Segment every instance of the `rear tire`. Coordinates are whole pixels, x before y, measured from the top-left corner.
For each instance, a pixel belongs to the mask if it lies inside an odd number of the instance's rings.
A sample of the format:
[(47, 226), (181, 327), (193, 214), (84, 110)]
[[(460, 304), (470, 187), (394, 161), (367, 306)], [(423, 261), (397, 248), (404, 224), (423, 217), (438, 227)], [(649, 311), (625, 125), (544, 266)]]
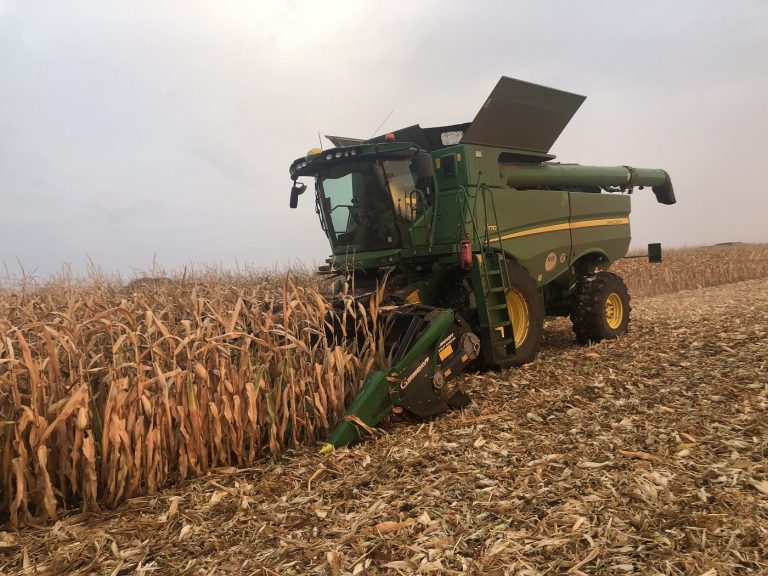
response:
[(630, 297), (624, 281), (617, 275), (610, 272), (600, 272), (593, 275), (586, 276), (580, 279), (575, 290), (573, 308), (570, 316), (577, 341), (582, 344), (616, 338), (627, 331), (630, 320)]

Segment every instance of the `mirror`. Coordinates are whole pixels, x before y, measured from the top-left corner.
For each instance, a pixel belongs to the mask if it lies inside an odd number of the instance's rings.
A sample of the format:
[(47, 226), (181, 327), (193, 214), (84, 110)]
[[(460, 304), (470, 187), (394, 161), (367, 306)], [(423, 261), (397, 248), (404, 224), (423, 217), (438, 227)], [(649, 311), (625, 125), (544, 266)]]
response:
[(291, 190), (290, 203), (290, 208), (296, 208), (298, 203), (298, 196), (304, 193), (306, 189), (306, 185), (295, 180), (294, 179), (293, 185)]
[(421, 151), (416, 154), (415, 162), (417, 174), (419, 179), (426, 178), (432, 178), (434, 175), (434, 170), (432, 157), (430, 153), (425, 151)]

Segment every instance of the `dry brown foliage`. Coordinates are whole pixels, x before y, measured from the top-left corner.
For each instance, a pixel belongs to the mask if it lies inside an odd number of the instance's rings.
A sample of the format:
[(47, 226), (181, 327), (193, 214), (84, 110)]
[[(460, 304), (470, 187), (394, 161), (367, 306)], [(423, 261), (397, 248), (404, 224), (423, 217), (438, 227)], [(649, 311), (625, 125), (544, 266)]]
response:
[[(364, 308), (350, 299), (338, 315), (315, 288), (298, 285), (285, 275), (280, 285), (259, 277), (230, 279), (215, 278), (143, 281), (126, 288), (115, 282), (82, 286), (49, 284), (35, 291), (10, 293), (0, 299), (0, 514), (12, 527), (59, 517), (62, 507), (78, 505), (83, 511), (111, 507), (134, 495), (152, 493), (172, 480), (201, 475), (216, 466), (245, 466), (267, 453), (276, 455), (286, 447), (324, 437), (343, 413), (345, 402), (376, 362), (377, 339), (371, 328), (376, 305)], [(341, 348), (325, 337), (327, 329), (354, 330), (359, 335)]]
[(156, 495), (131, 498), (119, 510), (69, 516), (51, 526), (0, 534), (0, 572), (88, 574), (300, 575), (363, 574), (610, 574), (720, 575), (768, 573), (768, 280), (634, 300), (635, 321), (626, 337), (585, 348), (576, 345), (567, 320), (550, 321), (540, 359), (526, 368), (467, 376), (465, 384), (474, 402), (470, 407), (425, 422), (395, 421), (374, 439), (321, 457), (314, 446), (287, 450), (277, 463), (262, 461), (249, 469), (223, 468)]
[(641, 258), (620, 260), (610, 269), (625, 278), (630, 293), (635, 296), (649, 296), (691, 289), (700, 288), (768, 277), (768, 244), (736, 244), (732, 245), (664, 250), (663, 262), (651, 264), (645, 259)]
[[(177, 479), (205, 475), (220, 467), (248, 467), (293, 446), (324, 438), (365, 376), (382, 356), (373, 322), (377, 306), (365, 308), (348, 301), (343, 313), (360, 336), (350, 346), (336, 347), (324, 337), (329, 305), (318, 289), (317, 277), (306, 275), (294, 281), (284, 275), (230, 275), (214, 272), (170, 280), (144, 279), (127, 287), (99, 276), (84, 284), (62, 281), (6, 290), (0, 297), (0, 520), (12, 527), (58, 519), (68, 510), (95, 511), (156, 491)], [(768, 275), (768, 247), (747, 245), (666, 252), (664, 264), (652, 266), (638, 260), (624, 261), (616, 267), (636, 295), (665, 292)], [(685, 324), (674, 328), (679, 338), (664, 341), (683, 363), (689, 351), (678, 344), (697, 338), (696, 327)], [(557, 363), (551, 376), (547, 348), (537, 366), (536, 379), (569, 383)], [(419, 522), (407, 518), (377, 529), (396, 532)], [(642, 316), (633, 324), (635, 336), (644, 330)], [(535, 374), (530, 369), (509, 373), (512, 382), (520, 374)], [(574, 358), (592, 353), (577, 349), (569, 353)], [(639, 361), (635, 355), (623, 358), (631, 364)], [(754, 374), (764, 378), (763, 363)], [(474, 398), (482, 398), (486, 384)], [(435, 422), (450, 422), (454, 415)], [(351, 325), (342, 317), (340, 325)]]

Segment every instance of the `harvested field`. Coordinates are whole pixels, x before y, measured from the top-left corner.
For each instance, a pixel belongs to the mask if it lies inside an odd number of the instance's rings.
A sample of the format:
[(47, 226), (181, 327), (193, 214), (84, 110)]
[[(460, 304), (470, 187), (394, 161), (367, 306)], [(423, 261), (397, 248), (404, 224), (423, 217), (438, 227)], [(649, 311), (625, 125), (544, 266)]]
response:
[(303, 574), (390, 573), (494, 574), (585, 573), (616, 574), (731, 574), (768, 572), (768, 279), (648, 298), (635, 298), (632, 331), (621, 339), (585, 348), (576, 345), (567, 320), (550, 321), (541, 357), (526, 368), (466, 377), (473, 405), (427, 422), (394, 421), (372, 441), (322, 456), (311, 446), (289, 450), (275, 463), (263, 461), (248, 469), (209, 470), (205, 476), (159, 494), (133, 498), (115, 512), (73, 514), (49, 526), (0, 534), (0, 572), (55, 573)]
[(650, 296), (682, 290), (706, 287), (768, 277), (768, 244), (734, 244), (718, 246), (664, 250), (662, 263), (648, 263), (647, 259), (642, 258), (622, 259), (613, 266), (612, 270), (625, 278), (631, 294), (638, 296)]

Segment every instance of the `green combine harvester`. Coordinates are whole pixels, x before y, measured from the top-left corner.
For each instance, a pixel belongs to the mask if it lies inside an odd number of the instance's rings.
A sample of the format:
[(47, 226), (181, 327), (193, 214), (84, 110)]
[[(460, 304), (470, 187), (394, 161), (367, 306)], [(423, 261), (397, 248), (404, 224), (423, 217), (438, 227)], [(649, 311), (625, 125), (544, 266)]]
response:
[[(613, 262), (625, 256), (630, 243), (630, 193), (636, 188), (651, 187), (659, 203), (672, 205), (676, 202), (670, 176), (663, 170), (628, 167), (597, 167), (557, 163), (548, 151), (586, 97), (509, 78), (503, 76), (471, 123), (429, 128), (414, 125), (370, 140), (328, 137), (335, 147), (327, 150), (314, 149), (290, 165), (292, 209), (307, 188), (298, 178), (315, 178), (315, 206), (333, 253), (321, 271), (337, 275), (363, 299), (384, 284), (387, 302), (396, 304), (389, 313), (387, 344), (391, 365), (385, 370), (371, 373), (327, 443), (326, 449), (351, 444), (397, 406), (423, 418), (469, 403), (458, 385), (458, 377), (471, 362), (494, 369), (531, 363), (540, 349), (545, 316), (570, 316), (578, 342), (586, 343), (617, 337), (626, 331), (630, 318), (629, 294), (621, 277), (607, 271)], [(650, 245), (649, 260), (661, 260), (660, 245)]]

